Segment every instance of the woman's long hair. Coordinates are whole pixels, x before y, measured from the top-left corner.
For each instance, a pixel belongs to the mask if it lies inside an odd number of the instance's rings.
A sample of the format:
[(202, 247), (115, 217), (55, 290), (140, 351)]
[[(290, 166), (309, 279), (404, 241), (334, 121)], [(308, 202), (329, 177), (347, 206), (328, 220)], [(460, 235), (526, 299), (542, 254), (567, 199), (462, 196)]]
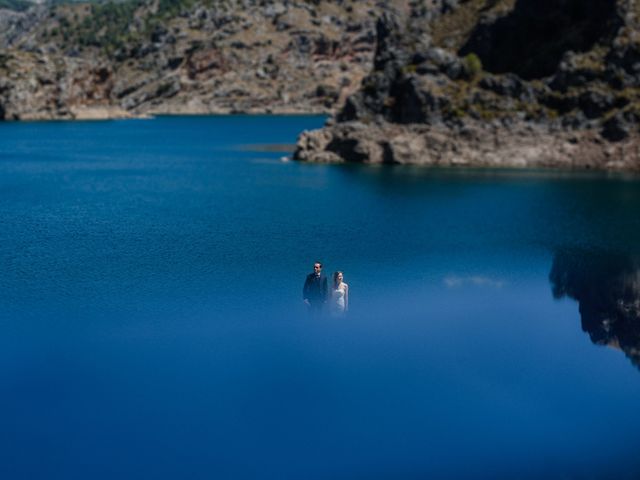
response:
[(339, 271), (335, 271), (333, 275), (333, 284), (334, 288), (338, 287), (338, 276), (339, 274), (343, 274), (343, 272)]

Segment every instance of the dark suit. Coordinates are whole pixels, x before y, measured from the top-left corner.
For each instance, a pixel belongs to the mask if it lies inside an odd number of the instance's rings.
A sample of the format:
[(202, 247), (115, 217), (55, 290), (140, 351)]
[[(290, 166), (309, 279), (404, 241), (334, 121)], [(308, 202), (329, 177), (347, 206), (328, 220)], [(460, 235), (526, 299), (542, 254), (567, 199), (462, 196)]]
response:
[(328, 284), (326, 276), (322, 275), (317, 276), (314, 272), (306, 276), (306, 278), (303, 289), (303, 299), (309, 301), (310, 305), (310, 311), (312, 312), (319, 313), (326, 302), (328, 297)]

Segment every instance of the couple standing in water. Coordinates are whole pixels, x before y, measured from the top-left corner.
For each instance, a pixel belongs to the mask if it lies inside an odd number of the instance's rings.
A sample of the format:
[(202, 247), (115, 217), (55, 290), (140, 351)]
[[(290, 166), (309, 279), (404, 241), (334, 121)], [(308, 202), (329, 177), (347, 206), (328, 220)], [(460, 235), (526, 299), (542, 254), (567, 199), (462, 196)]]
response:
[(348, 310), (348, 294), (349, 290), (348, 286), (343, 280), (343, 273), (337, 270), (333, 275), (333, 282), (330, 290), (326, 276), (322, 274), (322, 263), (317, 261), (314, 265), (314, 273), (307, 275), (303, 289), (303, 300), (312, 315), (322, 315), (324, 308), (328, 303), (330, 315), (336, 317), (344, 316)]

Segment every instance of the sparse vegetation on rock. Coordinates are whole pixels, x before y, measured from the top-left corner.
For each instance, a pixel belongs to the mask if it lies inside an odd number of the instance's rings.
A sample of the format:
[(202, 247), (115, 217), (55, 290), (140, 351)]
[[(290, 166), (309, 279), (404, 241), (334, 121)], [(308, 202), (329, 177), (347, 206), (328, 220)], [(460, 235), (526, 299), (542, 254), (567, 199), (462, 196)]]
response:
[(300, 113), (335, 112), (330, 127), (303, 135), (296, 156), (300, 160), (480, 165), (547, 166), (639, 169), (640, 69), (640, 9), (635, 1), (617, 0), (403, 0), (396, 2), (238, 0), (125, 0), (118, 2), (55, 2), (21, 11), (0, 10), (0, 103), (3, 119), (74, 118), (89, 116), (124, 116), (163, 113)]
[(380, 17), (377, 29), (377, 46), (373, 71), (364, 79), (360, 91), (347, 99), (344, 107), (324, 130), (302, 134), (295, 156), (299, 160), (404, 163), (439, 165), (539, 166), (624, 169), (640, 169), (639, 119), (640, 103), (640, 47), (638, 15), (636, 3), (619, 0), (472, 0), (457, 2), (435, 1), (413, 1), (405, 15), (390, 12)]
[(252, 0), (124, 0), (116, 2), (57, 2), (35, 6), (24, 12), (0, 10), (0, 102), (6, 119), (76, 118), (91, 114), (125, 116), (164, 113), (330, 113), (357, 89), (361, 79), (370, 69), (375, 45), (375, 21), (381, 9), (373, 0), (328, 2)]

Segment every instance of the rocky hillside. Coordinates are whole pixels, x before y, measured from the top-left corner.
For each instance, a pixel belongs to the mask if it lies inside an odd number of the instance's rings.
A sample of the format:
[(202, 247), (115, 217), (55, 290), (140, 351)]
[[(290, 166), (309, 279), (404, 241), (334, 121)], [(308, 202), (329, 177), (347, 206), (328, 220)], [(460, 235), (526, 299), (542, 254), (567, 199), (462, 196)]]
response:
[(373, 71), (363, 79), (361, 89), (347, 100), (344, 107), (323, 130), (302, 134), (295, 157), (300, 160), (333, 162), (416, 163), (435, 165), (544, 166), (621, 169), (640, 169), (640, 147), (638, 125), (640, 112), (640, 2), (633, 0), (434, 0), (411, 3), (407, 13), (384, 12), (377, 25), (377, 43)]
[[(375, 45), (375, 23), (381, 12), (389, 9), (370, 0), (361, 1), (179, 0), (126, 0), (118, 2), (45, 4), (34, 6), (25, 11), (0, 10), (0, 119), (19, 119), (95, 118), (169, 113), (180, 114), (247, 112), (301, 113), (330, 112), (358, 89), (362, 78), (370, 71)], [(401, 10), (404, 2), (393, 2), (393, 8)]]

